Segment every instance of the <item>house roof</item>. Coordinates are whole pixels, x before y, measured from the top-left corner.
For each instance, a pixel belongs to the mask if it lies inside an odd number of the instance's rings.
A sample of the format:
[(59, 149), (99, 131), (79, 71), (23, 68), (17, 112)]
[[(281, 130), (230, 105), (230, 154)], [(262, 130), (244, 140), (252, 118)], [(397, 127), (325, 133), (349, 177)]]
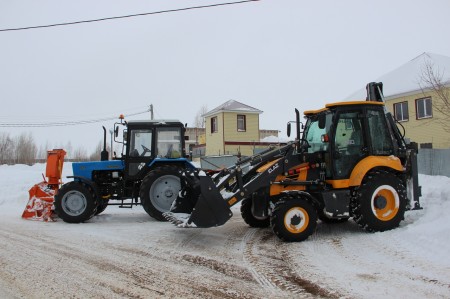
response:
[[(425, 52), (390, 72), (383, 75), (375, 80), (377, 82), (383, 82), (383, 91), (384, 95), (387, 99), (396, 97), (404, 94), (415, 93), (421, 91), (420, 82), (421, 84), (421, 76), (426, 65), (430, 64), (436, 72), (437, 74), (442, 75), (442, 83), (446, 84), (450, 82), (450, 57), (442, 55)], [(366, 98), (366, 90), (365, 87), (353, 93), (343, 100), (362, 100)]]
[(201, 116), (206, 117), (220, 113), (225, 112), (249, 113), (254, 113), (261, 114), (263, 111), (260, 110), (244, 104), (234, 100), (230, 100), (211, 110), (203, 115)]

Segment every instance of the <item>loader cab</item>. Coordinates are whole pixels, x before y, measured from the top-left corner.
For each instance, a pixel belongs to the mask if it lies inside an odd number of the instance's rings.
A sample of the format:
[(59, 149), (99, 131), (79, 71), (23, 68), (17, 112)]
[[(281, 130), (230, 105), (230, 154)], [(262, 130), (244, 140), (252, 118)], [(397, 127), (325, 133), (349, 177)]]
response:
[(125, 168), (125, 177), (130, 180), (138, 180), (143, 178), (148, 172), (154, 159), (173, 159), (185, 157), (184, 146), (184, 127), (182, 123), (177, 121), (167, 121), (155, 120), (153, 121), (130, 121), (127, 123), (124, 152)]
[(393, 140), (389, 131), (384, 111), (384, 107), (383, 103), (373, 102), (342, 102), (344, 103), (328, 104), (325, 109), (314, 111), (307, 111), (304, 113), (307, 120), (303, 138), (308, 145), (307, 153), (312, 154), (323, 153), (324, 161), (326, 164), (326, 175), (327, 179), (345, 179), (349, 177), (356, 164), (367, 156), (388, 156), (394, 154)]

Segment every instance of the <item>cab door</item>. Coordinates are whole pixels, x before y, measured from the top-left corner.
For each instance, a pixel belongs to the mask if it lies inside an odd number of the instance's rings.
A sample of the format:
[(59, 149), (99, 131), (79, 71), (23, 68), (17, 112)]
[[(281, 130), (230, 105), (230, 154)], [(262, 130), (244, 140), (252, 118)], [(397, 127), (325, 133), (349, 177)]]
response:
[(154, 154), (153, 139), (153, 129), (145, 128), (129, 128), (129, 135), (127, 147), (127, 156), (125, 168), (126, 176), (129, 178), (133, 178), (138, 177), (139, 172), (154, 158), (155, 152)]
[(355, 165), (368, 154), (367, 140), (365, 140), (364, 127), (364, 123), (361, 110), (345, 110), (337, 113), (335, 121), (335, 127), (333, 144), (334, 148), (333, 170), (336, 179), (341, 179), (348, 178)]

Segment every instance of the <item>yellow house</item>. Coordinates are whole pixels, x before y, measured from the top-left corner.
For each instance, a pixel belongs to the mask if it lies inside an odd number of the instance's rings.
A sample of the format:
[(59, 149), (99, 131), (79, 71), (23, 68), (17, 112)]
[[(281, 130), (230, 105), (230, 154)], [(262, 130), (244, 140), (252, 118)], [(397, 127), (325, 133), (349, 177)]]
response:
[(269, 143), (260, 142), (259, 117), (262, 111), (234, 100), (230, 100), (203, 115), (206, 121), (205, 129), (206, 149), (206, 156), (219, 155), (238, 155), (249, 156), (262, 147), (267, 147)]
[[(443, 102), (442, 97), (435, 92), (431, 90), (424, 80), (426, 73), (426, 69), (432, 69), (436, 75), (440, 78), (445, 90), (450, 97), (450, 57), (429, 53), (424, 53), (407, 63), (375, 80), (378, 82), (383, 82), (383, 86), (387, 109), (393, 114), (395, 119), (404, 127), (406, 133), (405, 137), (413, 141), (418, 143), (420, 148), (425, 148), (446, 149), (450, 148), (450, 118), (440, 112)], [(365, 89), (361, 89), (346, 99), (361, 99), (365, 98)], [(450, 114), (450, 106), (447, 106), (448, 111)]]

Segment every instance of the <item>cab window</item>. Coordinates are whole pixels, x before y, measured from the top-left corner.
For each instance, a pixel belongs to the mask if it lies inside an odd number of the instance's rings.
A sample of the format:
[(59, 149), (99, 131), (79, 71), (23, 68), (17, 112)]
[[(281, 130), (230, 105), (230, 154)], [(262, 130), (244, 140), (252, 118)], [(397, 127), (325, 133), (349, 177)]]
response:
[(327, 114), (325, 117), (325, 125), (319, 125), (319, 117), (310, 118), (306, 126), (307, 127), (305, 133), (304, 138), (308, 143), (309, 147), (308, 148), (308, 153), (313, 153), (321, 151), (327, 151), (328, 149), (329, 142), (328, 138), (329, 130), (331, 123), (331, 114)]
[(130, 157), (149, 157), (153, 154), (151, 152), (152, 136), (152, 132), (151, 130), (141, 129), (134, 129), (136, 130), (132, 130), (130, 137)]
[(157, 129), (157, 156), (167, 158), (177, 158), (181, 157), (182, 149), (181, 128), (166, 128), (162, 127)]

